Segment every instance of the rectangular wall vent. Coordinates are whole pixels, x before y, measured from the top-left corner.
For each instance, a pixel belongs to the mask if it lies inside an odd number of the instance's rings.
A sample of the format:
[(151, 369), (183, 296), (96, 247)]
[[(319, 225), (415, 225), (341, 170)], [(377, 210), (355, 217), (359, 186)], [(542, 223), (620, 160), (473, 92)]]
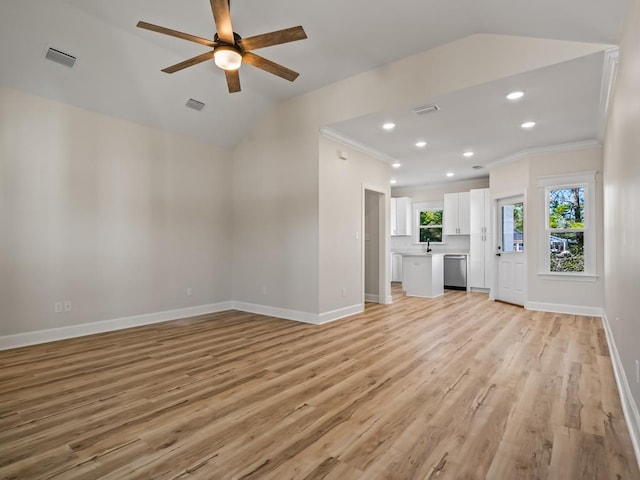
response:
[(203, 109), (205, 105), (204, 103), (191, 98), (184, 104), (189, 108), (199, 111)]
[(57, 49), (50, 47), (46, 53), (45, 58), (56, 63), (66, 66), (70, 68), (73, 67), (77, 59), (76, 57), (69, 54), (61, 51)]
[(440, 109), (437, 105), (433, 104), (434, 105), (430, 105), (422, 106), (414, 108), (414, 112), (418, 115), (422, 115), (439, 111)]

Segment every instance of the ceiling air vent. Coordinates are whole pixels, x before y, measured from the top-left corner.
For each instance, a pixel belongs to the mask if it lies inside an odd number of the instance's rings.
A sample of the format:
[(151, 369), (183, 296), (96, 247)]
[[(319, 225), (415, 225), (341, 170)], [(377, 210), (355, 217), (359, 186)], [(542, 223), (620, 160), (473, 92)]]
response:
[(477, 170), (481, 169), (484, 167), (480, 165), (476, 165), (472, 167), (472, 169)]
[(184, 104), (189, 108), (199, 111), (200, 111), (204, 108), (205, 104), (204, 103), (191, 98)]
[(45, 57), (46, 59), (62, 65), (66, 66), (70, 68), (73, 67), (77, 59), (76, 57), (67, 53), (61, 51), (57, 49), (50, 47), (47, 51)]
[(414, 112), (418, 115), (422, 115), (439, 111), (440, 109), (437, 105), (433, 104), (434, 105), (427, 105), (414, 108)]

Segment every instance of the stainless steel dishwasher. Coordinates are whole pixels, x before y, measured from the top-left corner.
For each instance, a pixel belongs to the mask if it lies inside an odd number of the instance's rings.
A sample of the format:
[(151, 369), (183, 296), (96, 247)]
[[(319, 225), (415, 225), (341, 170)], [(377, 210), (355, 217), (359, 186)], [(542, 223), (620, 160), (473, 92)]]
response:
[(467, 290), (467, 255), (444, 255), (444, 288), (448, 289), (463, 290)]

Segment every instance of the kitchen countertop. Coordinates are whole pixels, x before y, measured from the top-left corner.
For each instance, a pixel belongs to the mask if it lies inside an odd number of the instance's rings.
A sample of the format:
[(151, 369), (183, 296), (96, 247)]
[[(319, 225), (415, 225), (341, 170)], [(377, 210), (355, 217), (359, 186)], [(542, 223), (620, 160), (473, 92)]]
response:
[[(399, 254), (407, 256), (414, 256), (427, 255), (427, 253), (422, 250), (392, 250), (391, 253), (394, 254)], [(439, 251), (435, 252), (429, 252), (429, 255), (464, 255), (468, 256), (470, 252), (450, 251)]]

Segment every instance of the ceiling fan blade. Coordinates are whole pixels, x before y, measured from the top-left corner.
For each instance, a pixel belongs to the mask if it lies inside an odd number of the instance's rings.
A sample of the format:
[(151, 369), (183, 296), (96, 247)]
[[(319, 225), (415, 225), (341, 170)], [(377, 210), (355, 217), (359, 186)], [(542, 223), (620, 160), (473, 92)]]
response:
[(235, 93), (241, 91), (239, 74), (239, 70), (225, 70), (225, 74), (227, 82), (229, 93)]
[(181, 70), (186, 68), (203, 62), (212, 59), (214, 56), (214, 52), (210, 51), (179, 63), (166, 68), (161, 71), (168, 73), (174, 73)]
[(275, 45), (306, 39), (307, 36), (302, 26), (298, 26), (281, 30), (246, 38), (240, 40), (239, 44), (244, 50), (248, 51)]
[(266, 59), (251, 52), (245, 52), (243, 56), (243, 61), (249, 64), (292, 82), (300, 75), (296, 72), (276, 63)]
[(218, 35), (218, 38), (222, 41), (231, 45), (234, 45), (235, 43), (230, 13), (228, 0), (210, 0), (211, 6)]
[(163, 27), (142, 21), (138, 21), (137, 27), (164, 34), (183, 39), (204, 45), (210, 47), (216, 46), (215, 42), (211, 40), (199, 37)]

